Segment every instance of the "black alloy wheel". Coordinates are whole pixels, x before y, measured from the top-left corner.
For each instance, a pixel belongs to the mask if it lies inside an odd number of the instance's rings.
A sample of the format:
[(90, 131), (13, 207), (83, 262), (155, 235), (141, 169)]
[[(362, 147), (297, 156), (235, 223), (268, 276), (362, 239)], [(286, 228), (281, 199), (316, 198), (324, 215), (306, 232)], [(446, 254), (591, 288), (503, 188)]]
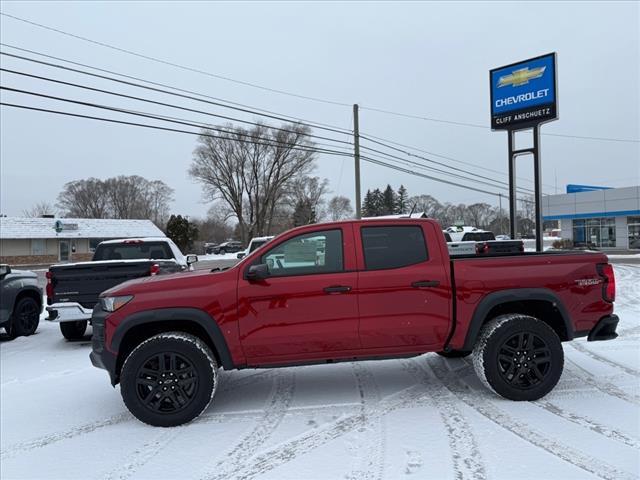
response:
[(32, 335), (36, 330), (39, 324), (40, 308), (37, 301), (34, 298), (26, 297), (18, 301), (13, 312), (10, 326), (8, 332), (11, 337), (25, 336)]
[(552, 369), (552, 363), (551, 352), (544, 339), (532, 332), (524, 331), (512, 336), (500, 346), (497, 360), (499, 365), (498, 370), (503, 380), (514, 387), (525, 390), (532, 388), (543, 382)]
[(136, 393), (139, 401), (152, 412), (162, 414), (175, 413), (188, 407), (193, 400), (198, 388), (198, 376), (193, 364), (185, 357), (174, 352), (165, 352), (149, 357), (138, 370), (136, 378)]

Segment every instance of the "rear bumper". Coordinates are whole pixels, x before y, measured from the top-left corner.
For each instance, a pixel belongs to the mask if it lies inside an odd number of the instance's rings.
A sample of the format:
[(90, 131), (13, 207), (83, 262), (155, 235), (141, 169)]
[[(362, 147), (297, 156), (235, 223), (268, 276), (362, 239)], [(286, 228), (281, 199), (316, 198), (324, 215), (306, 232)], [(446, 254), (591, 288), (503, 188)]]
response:
[(109, 373), (111, 384), (115, 386), (119, 380), (116, 369), (117, 367), (117, 355), (111, 352), (105, 348), (105, 321), (108, 314), (97, 305), (94, 309), (91, 319), (93, 328), (92, 343), (92, 351), (90, 354), (90, 360), (94, 366), (105, 370)]
[(616, 330), (619, 320), (618, 316), (613, 314), (601, 318), (589, 333), (587, 340), (590, 341), (598, 341), (611, 340), (617, 338)]
[(48, 316), (46, 320), (54, 322), (61, 322), (85, 320), (86, 321), (91, 320), (92, 310), (84, 307), (78, 303), (74, 302), (69, 302), (67, 303), (58, 303), (47, 306), (46, 309)]

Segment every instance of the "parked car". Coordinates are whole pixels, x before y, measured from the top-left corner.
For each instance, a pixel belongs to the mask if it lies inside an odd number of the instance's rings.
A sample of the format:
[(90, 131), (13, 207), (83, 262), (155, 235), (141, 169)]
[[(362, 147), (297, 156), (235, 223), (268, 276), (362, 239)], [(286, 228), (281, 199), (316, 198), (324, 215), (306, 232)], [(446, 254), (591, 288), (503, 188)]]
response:
[(108, 370), (113, 386), (118, 383), (125, 405), (140, 421), (157, 426), (175, 426), (191, 421), (207, 408), (217, 389), (219, 365), (226, 370), (413, 356), (434, 351), (445, 357), (463, 357), (473, 353), (473, 364), (483, 384), (499, 395), (515, 401), (540, 399), (555, 387), (563, 371), (563, 342), (587, 335), (589, 341), (615, 339), (618, 317), (613, 312), (615, 277), (606, 255), (597, 252), (525, 253), (450, 258), (439, 224), (429, 219), (372, 219), (309, 225), (288, 231), (225, 271), (205, 271), (130, 281), (104, 292), (93, 312), (94, 333), (91, 360), (95, 366)]
[(1, 264), (0, 269), (0, 327), (4, 328), (7, 334), (12, 338), (31, 335), (36, 331), (39, 324), (39, 319), (43, 304), (42, 291), (38, 284), (37, 275), (31, 271), (17, 270), (12, 270), (9, 265)]
[(216, 243), (205, 243), (204, 247), (205, 253), (206, 254), (213, 254), (214, 249), (220, 245)]
[(250, 240), (248, 247), (244, 251), (238, 252), (237, 256), (238, 260), (243, 258), (250, 253), (251, 253), (271, 240), (275, 236), (266, 236), (264, 237), (255, 237)]
[(46, 275), (48, 281), (46, 286), (48, 321), (58, 322), (63, 336), (69, 340), (81, 339), (84, 335), (94, 307), (101, 292), (121, 283), (135, 278), (153, 276), (160, 274), (180, 272), (191, 269), (192, 264), (198, 261), (196, 254), (184, 256), (174, 242), (165, 237), (147, 237), (149, 238), (111, 240), (102, 242), (96, 248), (92, 261), (68, 264), (52, 265)]
[(223, 242), (222, 244), (218, 245), (212, 249), (212, 254), (219, 254), (234, 253), (244, 249), (242, 242), (236, 241), (229, 241), (227, 242)]

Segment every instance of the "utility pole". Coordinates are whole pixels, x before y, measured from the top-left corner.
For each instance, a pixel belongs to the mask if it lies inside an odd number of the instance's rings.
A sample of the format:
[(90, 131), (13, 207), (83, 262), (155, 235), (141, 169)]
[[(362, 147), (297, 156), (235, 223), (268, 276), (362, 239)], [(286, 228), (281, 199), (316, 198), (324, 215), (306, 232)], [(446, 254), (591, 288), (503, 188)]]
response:
[(354, 103), (353, 108), (354, 134), (354, 149), (355, 171), (355, 202), (356, 218), (361, 219), (361, 200), (360, 177), (360, 157), (359, 132), (358, 105)]
[(499, 199), (499, 217), (500, 219), (499, 224), (501, 233), (503, 233), (502, 225), (503, 225), (502, 219), (503, 219), (502, 200), (502, 194), (500, 193), (498, 193)]

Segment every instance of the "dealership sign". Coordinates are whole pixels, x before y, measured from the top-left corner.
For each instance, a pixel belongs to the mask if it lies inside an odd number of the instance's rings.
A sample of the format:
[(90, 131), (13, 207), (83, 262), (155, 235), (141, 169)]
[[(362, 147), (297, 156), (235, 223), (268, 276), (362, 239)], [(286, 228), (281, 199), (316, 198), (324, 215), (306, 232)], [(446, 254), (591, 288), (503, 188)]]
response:
[(509, 65), (490, 70), (491, 122), (491, 128), (495, 130), (510, 130), (531, 127), (557, 118), (556, 63), (556, 57), (555, 52)]

